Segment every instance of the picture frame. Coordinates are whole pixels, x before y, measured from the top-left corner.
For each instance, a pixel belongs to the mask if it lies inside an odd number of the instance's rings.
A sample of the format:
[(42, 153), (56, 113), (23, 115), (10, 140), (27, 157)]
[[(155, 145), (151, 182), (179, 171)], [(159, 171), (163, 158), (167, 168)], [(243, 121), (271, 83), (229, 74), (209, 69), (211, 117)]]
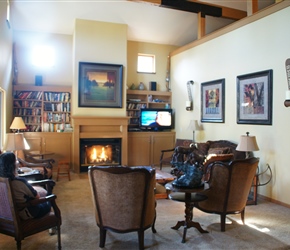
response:
[(258, 72), (242, 75), (237, 76), (237, 123), (240, 124), (269, 125), (272, 125), (272, 109), (273, 75), (273, 70), (267, 70)]
[(123, 78), (123, 65), (115, 64), (94, 63), (88, 62), (79, 62), (79, 81), (78, 106), (81, 107), (106, 108), (122, 108), (122, 100)]
[(205, 82), (201, 84), (201, 122), (224, 123), (225, 119), (225, 80), (224, 78), (222, 79), (215, 80), (213, 81)]

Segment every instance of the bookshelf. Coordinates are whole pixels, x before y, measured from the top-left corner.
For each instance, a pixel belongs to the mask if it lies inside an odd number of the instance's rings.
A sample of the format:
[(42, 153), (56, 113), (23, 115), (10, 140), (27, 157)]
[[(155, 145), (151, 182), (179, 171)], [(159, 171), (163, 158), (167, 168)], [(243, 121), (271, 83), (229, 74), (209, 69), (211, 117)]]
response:
[(22, 85), (13, 85), (13, 116), (21, 116), (27, 127), (27, 132), (55, 132), (68, 130), (71, 126), (71, 121), (70, 117), (71, 113), (71, 87), (47, 86)]
[(127, 99), (126, 108), (127, 116), (129, 116), (130, 117), (128, 129), (133, 128), (138, 128), (139, 126), (139, 122), (140, 108), (164, 108), (168, 105), (171, 106), (172, 97), (172, 93), (170, 92), (157, 91), (137, 90), (127, 90)]

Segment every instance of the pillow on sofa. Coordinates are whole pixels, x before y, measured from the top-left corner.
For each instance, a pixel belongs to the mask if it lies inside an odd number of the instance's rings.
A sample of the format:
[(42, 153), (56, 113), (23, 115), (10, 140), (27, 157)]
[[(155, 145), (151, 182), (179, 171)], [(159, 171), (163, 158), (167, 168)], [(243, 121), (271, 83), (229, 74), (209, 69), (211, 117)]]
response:
[(208, 153), (208, 155), (212, 155), (213, 154), (217, 155), (222, 154), (227, 154), (231, 153), (231, 149), (229, 147), (226, 147), (222, 148), (209, 148)]

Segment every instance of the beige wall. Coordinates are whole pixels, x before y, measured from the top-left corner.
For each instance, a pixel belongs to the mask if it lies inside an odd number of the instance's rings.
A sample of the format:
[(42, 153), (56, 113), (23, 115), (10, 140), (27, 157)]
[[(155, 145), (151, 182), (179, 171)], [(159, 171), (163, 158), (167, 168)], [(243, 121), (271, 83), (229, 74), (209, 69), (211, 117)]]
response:
[(76, 101), (73, 102), (73, 115), (111, 116), (126, 116), (125, 103), (125, 92), (126, 88), (124, 83), (123, 85), (123, 108), (80, 108), (78, 106), (78, 72), (79, 62), (89, 62), (113, 64), (118, 64), (123, 65), (123, 79), (125, 84), (127, 76), (126, 74), (127, 68), (127, 25), (83, 20), (77, 19), (75, 23), (74, 42), (73, 47), (74, 51), (73, 68), (74, 69), (72, 90), (73, 94), (72, 98)]
[[(31, 32), (21, 31), (14, 31), (13, 38), (15, 42), (16, 54), (16, 58), (19, 72), (18, 77), (18, 84), (35, 84), (35, 75), (42, 75), (43, 79), (43, 85), (71, 86), (72, 82), (72, 36), (68, 35), (55, 34), (45, 33)], [(54, 49), (55, 53), (55, 66), (48, 68), (43, 68), (35, 67), (32, 63), (32, 53), (34, 48), (39, 45), (43, 46), (45, 45), (50, 46)]]
[(5, 113), (1, 122), (4, 127), (4, 131), (1, 131), (2, 135), (0, 138), (0, 150), (2, 147), (5, 133), (7, 128), (8, 129), (12, 120), (12, 89), (11, 85), (12, 79), (12, 30), (7, 27), (6, 20), (6, 11), (7, 1), (0, 1), (0, 86), (5, 92), (6, 96), (4, 105), (5, 109)]
[[(176, 46), (146, 43), (132, 41), (128, 41), (128, 68), (127, 75), (128, 73), (127, 82), (127, 86), (130, 87), (134, 83), (137, 87), (141, 81), (143, 82), (147, 90), (150, 90), (149, 81), (157, 81), (157, 90), (166, 91), (166, 83), (165, 81), (166, 77), (167, 63), (167, 59), (170, 53), (177, 48)], [(137, 73), (137, 59), (138, 53), (151, 54), (156, 55), (156, 73), (154, 74)]]
[[(290, 109), (284, 107), (285, 93), (287, 89), (287, 82), (285, 66), (286, 59), (290, 57), (290, 34), (287, 30), (290, 22), (290, 6), (277, 12), (213, 39), (193, 47), (172, 57), (172, 78), (173, 106), (176, 111), (176, 130), (177, 138), (192, 138), (192, 132), (186, 129), (191, 119), (200, 120), (200, 91), (201, 83), (218, 79), (225, 78), (225, 123), (203, 123), (204, 131), (196, 133), (196, 141), (227, 139), (235, 142), (239, 141), (240, 135), (244, 135), (247, 131), (256, 136), (260, 150), (254, 153), (260, 158), (260, 171), (265, 170), (267, 162), (271, 167), (273, 172), (273, 179), (271, 183), (259, 188), (259, 193), (273, 199), (290, 205), (290, 197), (288, 193), (290, 178), (288, 174), (289, 170), (289, 147), (290, 135), (289, 131), (290, 117)], [(272, 126), (262, 125), (241, 125), (236, 123), (236, 97), (236, 76), (261, 71), (273, 68), (273, 105), (272, 109), (273, 121)], [(193, 90), (194, 104), (194, 110), (189, 112), (185, 110), (185, 100), (187, 99), (186, 84), (187, 80), (194, 80)], [(261, 183), (269, 177), (264, 174)], [(289, 2), (282, 5), (289, 6)]]

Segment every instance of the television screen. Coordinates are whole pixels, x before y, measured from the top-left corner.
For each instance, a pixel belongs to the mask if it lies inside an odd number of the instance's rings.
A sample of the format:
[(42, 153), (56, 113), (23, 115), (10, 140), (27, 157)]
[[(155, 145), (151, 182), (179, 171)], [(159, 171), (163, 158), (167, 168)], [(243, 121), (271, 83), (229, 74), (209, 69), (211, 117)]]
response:
[(144, 129), (151, 129), (158, 130), (167, 129), (171, 129), (172, 127), (172, 109), (141, 109), (140, 112), (140, 127)]

